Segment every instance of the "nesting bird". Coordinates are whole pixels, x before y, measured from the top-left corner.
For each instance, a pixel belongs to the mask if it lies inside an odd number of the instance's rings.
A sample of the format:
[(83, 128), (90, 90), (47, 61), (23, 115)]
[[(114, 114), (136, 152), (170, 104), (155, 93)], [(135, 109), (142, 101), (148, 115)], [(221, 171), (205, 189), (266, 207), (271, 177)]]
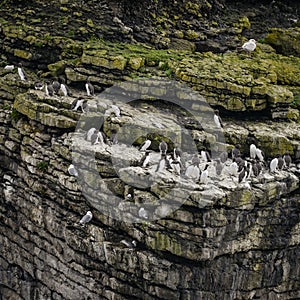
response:
[(256, 40), (254, 39), (250, 39), (249, 41), (244, 43), (241, 48), (250, 54), (256, 49)]
[(144, 219), (148, 219), (149, 215), (148, 217), (148, 212), (144, 209), (146, 208), (141, 207), (138, 212), (139, 217)]
[(88, 211), (81, 219), (79, 222), (80, 224), (84, 226), (84, 225), (92, 220), (93, 216), (91, 212), (92, 211)]
[(71, 164), (68, 168), (68, 173), (72, 176), (78, 177), (76, 176), (78, 176), (78, 172), (73, 164)]
[(41, 82), (36, 82), (34, 85), (35, 90), (42, 90), (44, 88), (44, 84)]

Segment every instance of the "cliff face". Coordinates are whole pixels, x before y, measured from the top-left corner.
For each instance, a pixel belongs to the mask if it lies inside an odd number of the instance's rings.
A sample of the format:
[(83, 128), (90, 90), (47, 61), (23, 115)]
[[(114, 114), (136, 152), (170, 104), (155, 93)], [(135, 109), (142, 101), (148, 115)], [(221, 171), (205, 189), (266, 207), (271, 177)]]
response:
[[(2, 65), (22, 61), (30, 79), (21, 83), (15, 71), (0, 70), (0, 225), (0, 299), (181, 299), (294, 299), (300, 297), (299, 278), (300, 274), (299, 255), (300, 234), (299, 205), (299, 169), (295, 163), (290, 169), (271, 174), (267, 171), (259, 177), (250, 179), (251, 188), (226, 175), (216, 176), (213, 165), (209, 169), (212, 173), (206, 186), (166, 171), (154, 173), (155, 164), (147, 170), (137, 166), (142, 154), (137, 148), (145, 138), (153, 140), (151, 158), (158, 162), (158, 143), (165, 138), (171, 148), (178, 144), (183, 148), (185, 162), (191, 161), (190, 142), (196, 151), (209, 147), (215, 158), (223, 150), (229, 151), (237, 143), (242, 144), (242, 152), (248, 156), (249, 146), (253, 138), (269, 159), (289, 151), (296, 162), (300, 158), (299, 103), (299, 50), (291, 37), (299, 40), (298, 28), (274, 29), (266, 39), (277, 51), (267, 44), (261, 42), (252, 57), (234, 51), (222, 54), (193, 52), (202, 49), (220, 52), (236, 47), (244, 35), (255, 34), (259, 37), (264, 33), (258, 25), (261, 11), (281, 9), (274, 22), (286, 19), (282, 26), (290, 26), (287, 16), (295, 16), (288, 5), (277, 2), (269, 10), (267, 4), (255, 2), (256, 16), (243, 1), (238, 8), (229, 2), (213, 1), (77, 1), (32, 1), (25, 7), (23, 1), (6, 1), (1, 6)], [(70, 85), (73, 97), (49, 97), (33, 88), (35, 81), (64, 75)], [(92, 124), (101, 128), (109, 138), (116, 129), (120, 143), (112, 146), (92, 146), (84, 140), (84, 134)], [(225, 118), (223, 131), (213, 130), (211, 106), (219, 108)], [(83, 113), (69, 109), (77, 95), (88, 101), (89, 112)], [(95, 86), (98, 97), (84, 96), (84, 84), (88, 77)], [(94, 215), (92, 221), (83, 227), (78, 224), (80, 219), (89, 209)], [(120, 116), (103, 116), (113, 103), (121, 108)], [(78, 177), (71, 176), (67, 170), (71, 163), (77, 163)], [(138, 210), (145, 207), (150, 216), (148, 220), (139, 217)], [(137, 241), (137, 247), (131, 248), (121, 243), (123, 239)], [(140, 100), (126, 104), (126, 97)], [(227, 42), (230, 35), (234, 41)], [(201, 161), (201, 170), (206, 162)]]

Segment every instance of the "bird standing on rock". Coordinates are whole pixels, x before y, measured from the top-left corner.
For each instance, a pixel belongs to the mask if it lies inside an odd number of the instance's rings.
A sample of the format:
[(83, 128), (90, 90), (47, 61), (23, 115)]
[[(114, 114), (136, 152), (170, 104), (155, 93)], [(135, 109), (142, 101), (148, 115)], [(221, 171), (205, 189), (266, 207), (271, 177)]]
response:
[(251, 54), (256, 48), (256, 40), (254, 39), (250, 39), (249, 41), (244, 43), (241, 48), (243, 48), (241, 49), (247, 52), (251, 55)]
[(288, 151), (284, 154), (283, 158), (285, 163), (285, 165), (288, 169), (289, 168), (292, 161), (291, 157)]
[(144, 141), (140, 148), (141, 153), (142, 152), (145, 151), (149, 148), (151, 144), (151, 140), (147, 139), (148, 140)]
[(87, 96), (94, 96), (94, 86), (91, 84), (89, 79), (87, 79), (87, 83), (85, 85), (86, 90), (87, 94)]
[(166, 142), (164, 141), (162, 141), (159, 145), (159, 149), (161, 154), (164, 155), (166, 155), (168, 148), (168, 146)]
[(53, 87), (48, 80), (47, 82), (46, 80), (45, 88), (45, 92), (46, 96), (52, 96), (54, 95), (54, 91)]
[(219, 114), (219, 110), (215, 110), (214, 113), (214, 122), (217, 127), (218, 128), (222, 128), (224, 127), (220, 116)]
[(80, 224), (84, 226), (84, 225), (92, 220), (93, 216), (91, 212), (92, 211), (88, 211), (86, 214), (86, 215), (83, 216), (79, 222)]
[(274, 173), (276, 171), (278, 164), (278, 159), (276, 156), (275, 158), (271, 160), (270, 165), (270, 173)]
[(240, 147), (241, 147), (240, 144), (236, 144), (234, 148), (232, 150), (232, 159), (234, 159), (241, 156)]
[(21, 81), (25, 81), (27, 80), (27, 76), (23, 68), (22, 63), (19, 63), (18, 66), (18, 74), (21, 80)]
[(255, 159), (256, 155), (256, 148), (255, 144), (251, 144), (250, 147), (250, 157), (251, 159)]
[(206, 184), (208, 181), (208, 171), (207, 169), (209, 166), (207, 163), (204, 169), (201, 173), (200, 179), (200, 183)]
[(145, 168), (149, 166), (150, 159), (150, 155), (149, 157), (150, 152), (148, 151), (146, 151), (144, 155), (140, 161), (139, 165), (144, 168)]
[(57, 78), (58, 77), (55, 77), (52, 83), (53, 88), (55, 93), (56, 94), (58, 95), (60, 88), (60, 84)]

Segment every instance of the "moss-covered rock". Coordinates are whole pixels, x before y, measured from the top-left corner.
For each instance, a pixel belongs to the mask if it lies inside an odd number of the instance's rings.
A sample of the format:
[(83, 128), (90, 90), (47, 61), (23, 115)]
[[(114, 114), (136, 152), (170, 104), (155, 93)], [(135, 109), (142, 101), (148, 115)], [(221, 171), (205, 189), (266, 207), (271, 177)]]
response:
[(265, 39), (265, 41), (277, 50), (277, 52), (286, 55), (291, 55), (300, 56), (300, 27), (293, 27), (288, 29), (274, 28), (270, 30)]

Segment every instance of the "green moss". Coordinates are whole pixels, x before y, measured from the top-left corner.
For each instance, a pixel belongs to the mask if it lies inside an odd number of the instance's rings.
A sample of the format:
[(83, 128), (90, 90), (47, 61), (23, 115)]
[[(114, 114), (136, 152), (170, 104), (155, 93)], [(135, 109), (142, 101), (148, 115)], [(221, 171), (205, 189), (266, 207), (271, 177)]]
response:
[(11, 114), (12, 121), (13, 119), (16, 123), (20, 118), (21, 116), (19, 112), (14, 108), (13, 107)]
[(46, 172), (48, 170), (49, 162), (43, 161), (39, 162), (38, 162), (36, 166), (38, 170), (42, 172)]

